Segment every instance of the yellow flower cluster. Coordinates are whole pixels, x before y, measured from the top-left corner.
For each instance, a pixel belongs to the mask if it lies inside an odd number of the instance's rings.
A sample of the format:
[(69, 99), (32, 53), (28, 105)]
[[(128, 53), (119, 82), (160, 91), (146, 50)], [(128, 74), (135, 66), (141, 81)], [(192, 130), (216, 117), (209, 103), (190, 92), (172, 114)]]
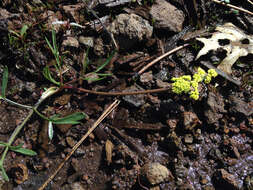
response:
[(186, 75), (182, 76), (178, 78), (173, 77), (171, 80), (175, 82), (172, 85), (172, 91), (177, 94), (181, 94), (182, 92), (187, 93), (190, 91), (191, 87), (190, 83), (191, 79), (191, 76), (189, 75)]
[(202, 68), (198, 67), (198, 72), (193, 75), (193, 80), (191, 80), (191, 76), (189, 75), (185, 75), (177, 78), (173, 77), (171, 80), (175, 82), (172, 85), (172, 91), (177, 94), (185, 93), (189, 93), (191, 99), (198, 100), (199, 96), (199, 92), (198, 89), (199, 83), (203, 81), (207, 84), (209, 84), (212, 78), (216, 77), (218, 75), (216, 71), (213, 69), (209, 69), (207, 74)]
[(209, 68), (208, 73), (204, 80), (205, 83), (208, 84), (210, 83), (212, 78), (214, 78), (218, 75), (216, 71), (214, 69), (210, 69)]

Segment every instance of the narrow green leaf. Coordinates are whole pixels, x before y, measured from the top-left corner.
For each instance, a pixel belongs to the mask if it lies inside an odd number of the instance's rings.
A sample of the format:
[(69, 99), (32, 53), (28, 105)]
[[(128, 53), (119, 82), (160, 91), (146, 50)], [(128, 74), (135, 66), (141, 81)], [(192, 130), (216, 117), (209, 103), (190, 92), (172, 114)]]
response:
[(20, 37), (20, 34), (12, 30), (9, 30), (9, 32), (17, 36), (18, 37)]
[(0, 146), (8, 146), (8, 143), (7, 143), (0, 141)]
[(50, 140), (52, 140), (54, 132), (53, 127), (52, 121), (49, 121), (48, 126), (48, 135)]
[(112, 74), (108, 73), (95, 73), (99, 76), (104, 76), (102, 77), (112, 76)]
[(43, 68), (43, 73), (44, 77), (53, 83), (59, 86), (60, 84), (60, 82), (57, 82), (52, 76), (48, 66), (47, 66)]
[(52, 38), (53, 44), (53, 48), (55, 52), (56, 54), (58, 50), (56, 40), (56, 31), (54, 30), (52, 30)]
[(88, 58), (89, 50), (89, 46), (86, 52), (85, 58), (84, 58), (82, 66), (83, 66), (83, 69), (82, 74), (84, 75), (86, 72), (88, 66), (90, 62)]
[(81, 122), (78, 122), (86, 117), (86, 116), (87, 115), (81, 112), (77, 112), (75, 113), (74, 113), (65, 117), (61, 118), (55, 118), (51, 120), (54, 124), (77, 124)]
[(45, 36), (45, 41), (46, 39), (47, 44), (49, 47), (52, 53), (55, 54), (55, 53), (54, 49), (47, 38)]
[(5, 168), (4, 170), (3, 165), (0, 165), (1, 173), (2, 171), (2, 176), (5, 181), (9, 181), (9, 178), (6, 172), (5, 173)]
[(11, 150), (11, 148), (17, 149), (22, 148), (22, 146), (25, 144), (23, 143), (20, 144), (16, 146), (9, 146)]
[(28, 149), (20, 147), (18, 147), (18, 148), (14, 146), (10, 146), (10, 150), (20, 153), (26, 155), (30, 156), (34, 156), (38, 154), (34, 151), (29, 149)]
[(104, 64), (100, 65), (94, 72), (96, 73), (103, 69), (111, 60), (113, 57), (115, 53), (115, 50), (107, 59)]
[(6, 97), (6, 91), (8, 80), (8, 67), (5, 66), (4, 69), (2, 81), (2, 85), (1, 92), (2, 94), (1, 95), (3, 98), (4, 100)]
[(23, 38), (26, 33), (28, 29), (28, 25), (25, 24), (25, 26), (24, 24), (20, 32), (21, 38)]
[(94, 82), (102, 80), (106, 78), (107, 77), (94, 78), (87, 77), (83, 79), (89, 81), (91, 82)]

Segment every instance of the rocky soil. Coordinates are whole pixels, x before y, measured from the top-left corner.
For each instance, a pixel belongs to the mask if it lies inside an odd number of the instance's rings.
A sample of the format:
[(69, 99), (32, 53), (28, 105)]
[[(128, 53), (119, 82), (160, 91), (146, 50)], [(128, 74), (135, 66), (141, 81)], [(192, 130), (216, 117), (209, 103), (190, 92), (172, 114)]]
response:
[[(45, 189), (50, 190), (80, 190), (84, 189), (99, 190), (139, 190), (143, 189), (158, 190), (176, 189), (181, 190), (221, 190), (226, 189), (253, 190), (253, 87), (253, 13), (253, 3), (249, 0), (230, 1), (229, 4), (216, 2), (216, 0), (133, 0), (103, 0), (75, 1), (53, 0), (49, 1), (37, 0), (1, 0), (0, 6), (0, 76), (2, 81), (4, 70), (8, 67), (8, 83), (6, 91), (7, 98), (20, 104), (34, 106), (46, 89), (53, 86), (59, 86), (57, 93), (42, 102), (38, 108), (39, 112), (49, 118), (56, 115), (62, 117), (78, 112), (83, 112), (87, 116), (77, 124), (54, 124), (51, 129), (48, 121), (34, 113), (26, 123), (13, 142), (12, 146), (20, 145), (24, 148), (34, 150), (38, 155), (30, 156), (9, 150), (3, 162), (3, 167), (7, 173), (9, 181), (4, 180), (4, 175), (0, 175), (0, 190), (32, 190), (40, 188), (66, 158), (72, 149), (111, 103), (117, 99), (120, 103), (96, 128), (75, 151)], [(13, 105), (2, 98), (0, 105), (0, 141), (7, 143), (15, 129), (29, 116), (29, 110)], [(210, 83), (200, 82), (197, 89), (199, 96), (197, 100), (192, 99), (187, 92), (178, 94), (173, 91), (172, 78), (196, 74), (199, 66), (208, 73), (208, 69), (215, 69), (218, 74)], [(5, 147), (2, 143), (0, 149), (3, 157)], [(52, 50), (54, 41), (57, 47), (54, 55)], [(229, 5), (237, 6), (232, 9)]]

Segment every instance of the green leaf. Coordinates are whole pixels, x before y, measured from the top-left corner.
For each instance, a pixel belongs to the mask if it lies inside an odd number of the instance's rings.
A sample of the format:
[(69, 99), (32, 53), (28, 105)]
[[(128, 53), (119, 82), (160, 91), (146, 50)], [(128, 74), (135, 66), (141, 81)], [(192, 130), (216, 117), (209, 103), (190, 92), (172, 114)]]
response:
[(87, 68), (90, 63), (89, 59), (88, 58), (89, 50), (89, 46), (86, 52), (85, 57), (83, 61), (83, 65), (82, 63), (83, 68), (81, 69), (83, 69), (82, 72), (83, 76), (86, 72)]
[(112, 76), (112, 74), (108, 73), (95, 73), (99, 76), (105, 77), (109, 76)]
[(9, 181), (9, 178), (5, 171), (5, 169), (4, 169), (2, 164), (1, 163), (0, 167), (2, 174), (3, 178), (5, 181)]
[(60, 82), (57, 82), (52, 76), (48, 66), (47, 66), (43, 68), (43, 73), (44, 77), (53, 83), (59, 86), (60, 84)]
[(56, 34), (55, 30), (52, 30), (52, 38), (53, 44), (53, 48), (56, 54), (57, 52), (58, 54), (58, 50), (56, 40)]
[(4, 69), (2, 81), (2, 85), (1, 92), (2, 94), (1, 95), (4, 100), (6, 97), (6, 91), (8, 80), (8, 67), (4, 67)]
[(25, 155), (32, 156), (38, 155), (37, 154), (35, 151), (28, 149), (16, 146), (9, 146), (10, 150), (20, 153)]
[(48, 126), (48, 136), (50, 140), (52, 140), (54, 132), (53, 127), (52, 121), (49, 121)]
[(96, 73), (103, 69), (111, 60), (113, 57), (115, 53), (115, 50), (107, 59), (104, 64), (100, 65), (94, 72)]
[(96, 82), (104, 79), (107, 77), (103, 77), (95, 78), (87, 77), (83, 79), (91, 82)]
[(0, 146), (9, 146), (8, 143), (7, 143), (0, 141)]
[(56, 118), (54, 117), (53, 119), (51, 118), (52, 123), (57, 124), (77, 124), (81, 123), (79, 121), (85, 118), (86, 116), (87, 115), (81, 112), (77, 112), (75, 113), (74, 113), (65, 117), (61, 118)]
[(28, 25), (25, 24), (25, 26), (24, 24), (20, 32), (21, 38), (23, 38), (26, 33), (28, 29)]
[(19, 36), (21, 35), (13, 30), (9, 30), (9, 32), (17, 36), (17, 37), (21, 37)]
[(47, 44), (52, 52), (54, 55), (55, 53), (55, 52), (52, 46), (47, 38), (45, 36), (45, 39), (47, 43)]

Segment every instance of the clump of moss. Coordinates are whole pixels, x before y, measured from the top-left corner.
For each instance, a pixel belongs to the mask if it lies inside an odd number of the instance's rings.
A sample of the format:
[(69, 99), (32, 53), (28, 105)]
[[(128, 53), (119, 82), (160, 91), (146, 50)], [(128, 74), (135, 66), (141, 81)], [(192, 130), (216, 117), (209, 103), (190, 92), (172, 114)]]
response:
[(185, 75), (177, 78), (173, 77), (171, 80), (173, 81), (172, 87), (172, 91), (177, 94), (186, 93), (184, 94), (189, 94), (190, 98), (195, 99), (193, 100), (198, 100), (199, 96), (199, 90), (198, 92), (199, 83), (203, 82), (204, 80), (204, 83), (208, 84), (211, 82), (212, 78), (216, 77), (218, 75), (216, 71), (213, 69), (209, 69), (207, 73), (201, 68), (199, 66), (198, 70), (199, 71), (192, 76), (194, 77), (192, 77), (189, 75)]

